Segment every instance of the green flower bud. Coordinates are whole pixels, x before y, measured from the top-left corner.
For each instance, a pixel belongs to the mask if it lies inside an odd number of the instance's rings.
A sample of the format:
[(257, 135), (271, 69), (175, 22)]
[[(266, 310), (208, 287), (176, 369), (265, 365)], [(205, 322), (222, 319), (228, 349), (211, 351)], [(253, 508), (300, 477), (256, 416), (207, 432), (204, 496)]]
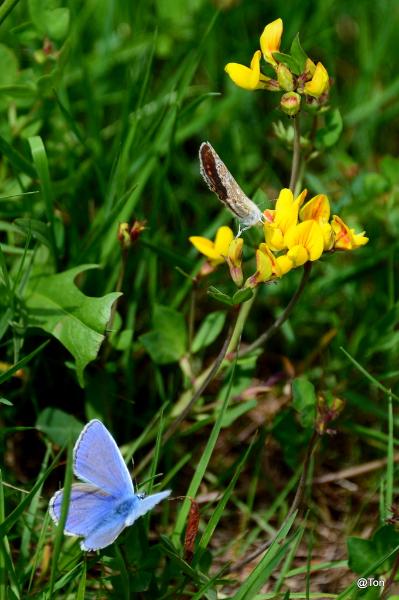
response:
[(291, 91), (284, 94), (281, 98), (280, 102), (280, 106), (283, 112), (290, 116), (295, 116), (299, 112), (301, 103), (301, 98), (299, 94), (295, 92)]
[(294, 87), (294, 79), (292, 74), (288, 67), (284, 63), (279, 63), (277, 71), (277, 79), (281, 89), (288, 92), (293, 91)]

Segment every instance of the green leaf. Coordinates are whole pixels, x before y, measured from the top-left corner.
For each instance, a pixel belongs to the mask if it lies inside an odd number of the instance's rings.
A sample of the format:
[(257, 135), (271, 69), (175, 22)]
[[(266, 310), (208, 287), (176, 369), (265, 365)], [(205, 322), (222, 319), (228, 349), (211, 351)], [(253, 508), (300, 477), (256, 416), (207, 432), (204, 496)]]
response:
[(154, 362), (158, 364), (167, 364), (176, 362), (185, 354), (187, 346), (187, 336), (185, 320), (181, 313), (171, 308), (164, 306), (156, 305), (154, 309), (153, 324), (153, 330), (140, 336), (139, 340), (144, 346)]
[(32, 276), (29, 281), (26, 292), (25, 302), (28, 313), (28, 326), (36, 326), (51, 334), (62, 343), (75, 358), (79, 385), (84, 386), (83, 372), (88, 363), (96, 358), (104, 337), (106, 326), (110, 318), (112, 305), (121, 294), (117, 292), (111, 293), (99, 298), (88, 297), (75, 286), (74, 281), (78, 274), (90, 269), (97, 268), (97, 265), (81, 265), (67, 271), (53, 275), (40, 274)]
[(392, 186), (397, 184), (399, 181), (399, 159), (395, 157), (390, 155), (385, 155), (379, 163), (379, 167), (383, 175), (389, 182)]
[(232, 298), (233, 305), (237, 305), (247, 301), (248, 300), (253, 297), (253, 292), (251, 288), (244, 288), (246, 289), (242, 289), (235, 292)]
[(300, 426), (292, 410), (287, 409), (279, 412), (274, 419), (272, 433), (279, 443), (282, 449), (285, 462), (293, 469), (296, 469), (302, 458), (302, 454), (309, 441), (311, 433)]
[(295, 61), (299, 68), (301, 74), (305, 70), (306, 62), (308, 58), (307, 54), (305, 52), (300, 43), (299, 34), (298, 32), (293, 41), (291, 46), (290, 51), (292, 57)]
[(299, 414), (299, 419), (303, 427), (308, 428), (313, 427), (316, 415), (316, 410), (317, 400), (315, 390), (313, 385), (305, 376), (294, 379), (292, 384), (293, 402), (293, 406)]
[(0, 62), (1, 66), (0, 73), (0, 86), (10, 85), (15, 83), (18, 75), (18, 62), (16, 57), (14, 53), (6, 46), (0, 43)]
[(215, 311), (207, 315), (203, 321), (193, 341), (191, 351), (195, 353), (211, 344), (215, 341), (222, 330), (225, 322), (226, 314), (224, 311)]
[(362, 179), (364, 193), (367, 197), (372, 198), (383, 194), (387, 192), (390, 188), (390, 183), (388, 179), (383, 175), (379, 173), (373, 172), (368, 172), (370, 173), (365, 173)]
[(279, 52), (272, 52), (273, 56), (277, 61), (282, 63), (288, 67), (295, 75), (299, 75), (301, 72), (300, 66), (298, 64), (295, 58), (294, 59), (291, 55)]
[(13, 406), (13, 403), (11, 402), (5, 398), (4, 397), (0, 397), (0, 404), (3, 404), (9, 406)]
[(74, 444), (84, 426), (85, 425), (73, 416), (59, 409), (48, 407), (40, 413), (36, 422), (36, 429), (44, 433), (50, 438), (52, 442), (61, 447), (65, 446), (70, 442)]
[(29, 97), (36, 96), (37, 92), (37, 87), (33, 84), (28, 84), (14, 84), (0, 85), (0, 96), (7, 95), (11, 96), (13, 98), (24, 98)]
[(66, 7), (61, 7), (51, 11), (47, 11), (47, 19), (46, 26), (48, 33), (50, 37), (56, 40), (63, 40), (66, 36), (68, 32), (70, 19), (70, 10)]
[[(349, 537), (347, 541), (348, 553), (348, 564), (350, 569), (356, 573), (361, 575), (366, 572), (377, 562), (392, 550), (399, 545), (399, 533), (390, 525), (384, 525), (376, 531), (371, 540), (366, 540), (355, 537)], [(387, 572), (391, 567), (395, 556), (393, 556), (383, 563), (374, 573), (379, 574)]]
[(335, 145), (338, 141), (341, 135), (343, 127), (343, 122), (341, 114), (338, 108), (335, 109), (325, 114), (325, 126), (317, 131), (315, 142), (316, 148), (321, 149), (329, 148)]
[(54, 0), (29, 0), (28, 3), (29, 10), (32, 21), (40, 33), (48, 36), (52, 39), (59, 40), (63, 40), (66, 36), (68, 32), (70, 16), (70, 12), (68, 8), (62, 7), (57, 7), (58, 2), (54, 2)]
[(229, 296), (223, 292), (222, 292), (215, 287), (211, 285), (207, 292), (209, 296), (218, 301), (221, 302), (226, 305), (231, 306), (233, 305), (233, 302), (230, 296)]

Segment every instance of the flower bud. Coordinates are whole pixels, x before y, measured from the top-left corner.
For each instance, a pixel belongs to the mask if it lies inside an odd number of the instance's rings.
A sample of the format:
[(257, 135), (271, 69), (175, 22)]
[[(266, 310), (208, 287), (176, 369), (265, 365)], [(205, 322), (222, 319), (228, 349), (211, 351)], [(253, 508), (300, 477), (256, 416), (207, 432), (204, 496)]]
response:
[(277, 79), (281, 89), (285, 91), (290, 92), (294, 89), (294, 79), (292, 74), (288, 67), (284, 63), (279, 63), (277, 70)]
[(243, 281), (242, 260), (243, 238), (236, 238), (232, 240), (229, 246), (228, 253), (226, 259), (230, 272), (230, 274), (235, 284), (241, 288)]
[(345, 404), (343, 400), (337, 397), (333, 397), (328, 403), (327, 399), (323, 395), (319, 395), (317, 405), (316, 431), (320, 435), (327, 433), (335, 433), (334, 430), (328, 428), (328, 425), (339, 416), (343, 409)]
[(301, 98), (299, 94), (295, 92), (291, 91), (284, 94), (281, 98), (280, 102), (280, 106), (283, 112), (290, 116), (294, 116), (300, 111)]
[(135, 220), (132, 225), (126, 222), (119, 224), (117, 236), (123, 250), (130, 248), (133, 243), (137, 241), (141, 233), (145, 228), (145, 221)]
[[(252, 276), (248, 278), (245, 284), (245, 287), (253, 288), (260, 284), (269, 281), (272, 276), (273, 269), (272, 262), (268, 253), (266, 253), (259, 248), (256, 252), (256, 266), (257, 268), (255, 272)], [(261, 245), (266, 247), (266, 244)]]
[(130, 247), (131, 244), (129, 230), (129, 223), (125, 222), (120, 224), (119, 223), (117, 236), (122, 248), (126, 249)]
[(132, 243), (133, 243), (138, 240), (139, 237), (142, 231), (146, 230), (145, 224), (146, 226), (146, 221), (135, 220), (132, 225), (130, 231), (130, 239)]

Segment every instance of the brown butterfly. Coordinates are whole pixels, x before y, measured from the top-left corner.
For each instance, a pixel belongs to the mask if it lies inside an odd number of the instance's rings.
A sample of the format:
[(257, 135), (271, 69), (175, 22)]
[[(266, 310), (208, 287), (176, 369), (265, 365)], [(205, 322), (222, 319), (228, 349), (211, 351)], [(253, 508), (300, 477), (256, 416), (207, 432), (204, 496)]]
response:
[(200, 171), (210, 190), (214, 192), (222, 202), (239, 221), (239, 229), (236, 237), (240, 236), (242, 232), (246, 230), (260, 222), (264, 222), (265, 218), (258, 206), (246, 196), (234, 178), (209, 142), (203, 142), (199, 148)]

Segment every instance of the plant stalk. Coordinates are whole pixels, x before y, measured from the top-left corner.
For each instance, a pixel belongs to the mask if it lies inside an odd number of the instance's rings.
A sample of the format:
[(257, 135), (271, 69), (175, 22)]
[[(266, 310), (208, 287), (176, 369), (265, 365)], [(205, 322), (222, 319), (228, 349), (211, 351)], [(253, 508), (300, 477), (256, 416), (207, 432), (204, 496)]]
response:
[(294, 134), (293, 149), (293, 155), (291, 169), (291, 174), (290, 179), (289, 188), (294, 194), (297, 183), (300, 166), (301, 158), (300, 128), (299, 113), (293, 119)]
[(288, 318), (299, 299), (309, 279), (312, 267), (312, 263), (308, 261), (304, 266), (303, 276), (297, 289), (287, 306), (281, 314), (267, 330), (248, 346), (239, 351), (238, 356), (240, 358), (252, 352), (267, 342)]

